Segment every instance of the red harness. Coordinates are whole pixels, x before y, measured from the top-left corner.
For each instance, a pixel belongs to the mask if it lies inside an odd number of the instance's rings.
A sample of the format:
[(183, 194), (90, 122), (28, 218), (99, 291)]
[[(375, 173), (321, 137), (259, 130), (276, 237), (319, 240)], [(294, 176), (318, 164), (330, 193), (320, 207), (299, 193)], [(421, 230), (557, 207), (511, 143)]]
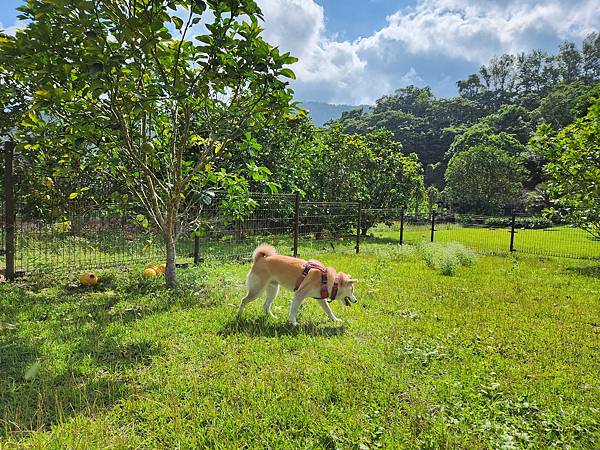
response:
[(329, 297), (328, 286), (327, 269), (321, 264), (315, 261), (311, 261), (307, 261), (301, 274), (297, 279), (295, 286), (294, 291), (298, 290), (300, 286), (308, 274), (310, 270), (315, 269), (321, 271), (321, 288), (320, 295), (319, 299), (327, 299), (328, 297), (332, 300), (335, 300), (339, 288), (337, 277), (334, 280), (331, 295)]

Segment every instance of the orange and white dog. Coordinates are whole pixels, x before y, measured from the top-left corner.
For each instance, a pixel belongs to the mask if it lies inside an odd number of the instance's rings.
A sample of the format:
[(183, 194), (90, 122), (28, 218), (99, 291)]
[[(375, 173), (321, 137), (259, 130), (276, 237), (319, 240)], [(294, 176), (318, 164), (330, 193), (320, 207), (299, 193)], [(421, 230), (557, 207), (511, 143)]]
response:
[(342, 322), (334, 314), (330, 307), (328, 302), (338, 299), (343, 299), (345, 305), (349, 306), (357, 301), (354, 295), (354, 287), (356, 280), (350, 278), (350, 276), (342, 272), (337, 273), (334, 268), (324, 266), (318, 261), (308, 261), (301, 259), (277, 254), (275, 249), (267, 244), (261, 244), (255, 250), (252, 257), (253, 265), (247, 276), (246, 282), (248, 293), (241, 303), (238, 310), (238, 317), (241, 315), (246, 305), (260, 296), (262, 292), (266, 289), (266, 299), (263, 305), (264, 312), (271, 317), (275, 317), (271, 310), (271, 306), (279, 291), (280, 286), (294, 291), (294, 297), (290, 309), (289, 320), (293, 327), (297, 325), (297, 313), (300, 306), (306, 297), (315, 297), (331, 321)]

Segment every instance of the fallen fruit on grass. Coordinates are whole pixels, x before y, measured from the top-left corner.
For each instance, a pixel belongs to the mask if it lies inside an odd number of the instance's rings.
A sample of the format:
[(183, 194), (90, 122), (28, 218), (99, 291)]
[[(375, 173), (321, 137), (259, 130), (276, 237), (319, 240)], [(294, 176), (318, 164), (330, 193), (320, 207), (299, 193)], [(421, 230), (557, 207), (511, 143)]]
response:
[(144, 278), (153, 278), (157, 276), (157, 271), (152, 268), (146, 268), (143, 273)]
[(157, 267), (154, 263), (149, 263), (146, 267), (146, 269), (152, 269), (156, 271)]
[(53, 188), (54, 186), (54, 182), (52, 178), (48, 177), (47, 176), (44, 180), (44, 185), (48, 188)]
[(166, 268), (165, 264), (160, 264), (156, 266), (155, 270), (157, 273), (158, 274), (164, 274), (166, 270)]
[(80, 276), (80, 283), (85, 286), (92, 286), (97, 284), (98, 280), (97, 276), (95, 274), (88, 272), (86, 272)]

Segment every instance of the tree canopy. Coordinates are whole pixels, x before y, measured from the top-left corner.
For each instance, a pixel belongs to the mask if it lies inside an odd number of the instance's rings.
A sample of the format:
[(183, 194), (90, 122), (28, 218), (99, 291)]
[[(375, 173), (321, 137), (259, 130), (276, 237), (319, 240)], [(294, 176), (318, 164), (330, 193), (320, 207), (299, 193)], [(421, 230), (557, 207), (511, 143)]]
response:
[(218, 168), (216, 156), (233, 147), (248, 132), (261, 127), (288, 112), (292, 94), (285, 79), (295, 77), (287, 65), (297, 61), (288, 54), (283, 54), (262, 39), (259, 21), (263, 16), (254, 0), (176, 0), (160, 2), (145, 0), (124, 2), (75, 0), (30, 0), (20, 10), (28, 25), (13, 38), (2, 41), (2, 67), (28, 99), (28, 110), (20, 125), (19, 140), (37, 146), (36, 151), (48, 149), (55, 155), (58, 149), (72, 161), (93, 161), (94, 169), (120, 179), (128, 191), (137, 196), (152, 224), (157, 227), (165, 241), (167, 257), (167, 283), (175, 284), (175, 242), (187, 223), (185, 213), (199, 209), (202, 190), (235, 176)]

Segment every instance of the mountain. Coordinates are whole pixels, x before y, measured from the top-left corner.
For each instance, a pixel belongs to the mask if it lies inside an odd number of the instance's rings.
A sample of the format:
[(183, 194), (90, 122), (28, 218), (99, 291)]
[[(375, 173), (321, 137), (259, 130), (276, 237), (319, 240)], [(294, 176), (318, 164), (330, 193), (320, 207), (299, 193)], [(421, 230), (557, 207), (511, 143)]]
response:
[(303, 102), (301, 106), (309, 112), (309, 114), (316, 126), (322, 126), (330, 120), (340, 118), (343, 112), (344, 112), (360, 108), (367, 109), (371, 107), (364, 105), (359, 105), (359, 106), (339, 104), (330, 104), (321, 102), (307, 101)]

